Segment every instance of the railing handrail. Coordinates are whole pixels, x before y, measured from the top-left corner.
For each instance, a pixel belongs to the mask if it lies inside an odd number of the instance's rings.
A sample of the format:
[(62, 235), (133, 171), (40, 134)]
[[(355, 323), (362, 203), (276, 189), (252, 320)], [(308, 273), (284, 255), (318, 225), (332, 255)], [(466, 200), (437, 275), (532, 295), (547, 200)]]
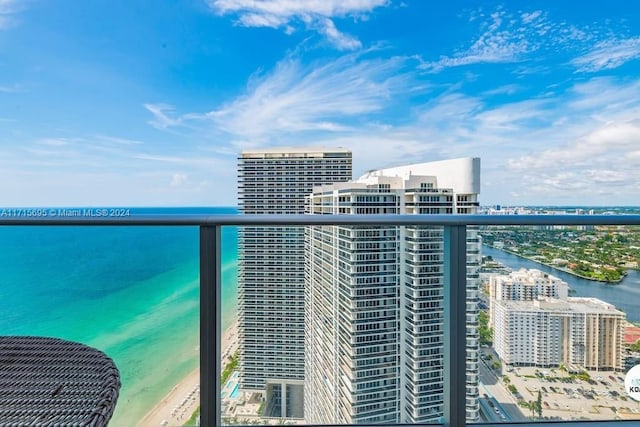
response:
[(458, 225), (491, 225), (496, 226), (519, 225), (612, 225), (640, 225), (640, 215), (480, 215), (452, 214), (442, 215), (426, 214), (406, 215), (385, 214), (379, 215), (344, 214), (328, 215), (295, 215), (281, 214), (277, 215), (205, 214), (179, 214), (135, 215), (116, 217), (104, 216), (98, 217), (92, 216), (0, 217), (0, 226), (27, 225), (85, 226), (91, 225), (133, 226), (280, 226), (329, 225), (369, 225), (406, 226), (412, 225), (433, 226)]

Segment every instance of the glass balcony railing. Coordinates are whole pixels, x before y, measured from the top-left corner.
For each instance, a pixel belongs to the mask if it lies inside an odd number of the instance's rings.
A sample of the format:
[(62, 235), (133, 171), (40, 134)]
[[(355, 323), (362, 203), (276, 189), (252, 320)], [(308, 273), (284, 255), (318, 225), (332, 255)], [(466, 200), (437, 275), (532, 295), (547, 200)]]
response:
[[(192, 298), (199, 298), (199, 337), (193, 337), (199, 360), (199, 424), (207, 427), (246, 420), (278, 423), (285, 418), (229, 418), (229, 397), (243, 393), (242, 382), (251, 389), (246, 372), (285, 353), (300, 354), (301, 360), (278, 364), (282, 377), (311, 363), (326, 368), (307, 371), (304, 381), (289, 379), (284, 386), (266, 383), (273, 399), (253, 401), (259, 411), (283, 415), (286, 403), (330, 420), (351, 419), (360, 424), (464, 426), (471, 423), (532, 425), (545, 415), (574, 410), (576, 415), (560, 420), (546, 417), (546, 426), (636, 426), (640, 421), (640, 404), (630, 399), (622, 400), (624, 368), (613, 362), (609, 370), (579, 369), (588, 357), (604, 360), (593, 341), (611, 335), (613, 324), (586, 322), (581, 334), (594, 340), (558, 347), (570, 364), (544, 367), (548, 352), (531, 350), (536, 335), (539, 347), (570, 333), (568, 315), (541, 315), (545, 322), (542, 327), (531, 317), (517, 317), (512, 308), (518, 305), (506, 296), (526, 292), (503, 283), (480, 286), (488, 267), (480, 262), (480, 255), (492, 254), (511, 242), (505, 228), (516, 226), (639, 227), (639, 215), (546, 215), (524, 216), (450, 215), (156, 215), (115, 218), (60, 217), (56, 218), (0, 218), (0, 226), (27, 227), (33, 237), (34, 227), (52, 226), (76, 228), (118, 226), (152, 230), (145, 238), (150, 246), (164, 243), (151, 237), (156, 226), (190, 229), (191, 256), (200, 258), (191, 272), (199, 283)], [(302, 269), (308, 277), (301, 288), (281, 291), (276, 287), (242, 288), (237, 291), (246, 310), (239, 313), (241, 327), (231, 332), (238, 347), (228, 347), (222, 279), (226, 272), (225, 251), (238, 251), (223, 244), (223, 233), (239, 227), (241, 239), (239, 276), (259, 280), (289, 280)], [(305, 240), (305, 255), (284, 249), (270, 254), (260, 250), (259, 239), (274, 239), (275, 246), (280, 235), (285, 242)], [(253, 262), (270, 262), (288, 257), (291, 261), (279, 279), (249, 266)], [(262, 320), (271, 317), (284, 323), (296, 309), (302, 323), (283, 324), (291, 339), (275, 334)], [(601, 402), (596, 407), (611, 418), (592, 421), (581, 399)], [(96, 249), (95, 257), (126, 250), (113, 241)], [(36, 252), (15, 254), (10, 262), (44, 262)], [(398, 289), (382, 286), (380, 281), (395, 281), (400, 271), (406, 278)], [(496, 330), (496, 318), (516, 322), (513, 328)], [(500, 302), (491, 301), (487, 294), (499, 288), (504, 295)], [(303, 383), (315, 395), (307, 400), (299, 391)], [(487, 345), (487, 329), (493, 328), (492, 338), (502, 343)], [(287, 423), (303, 424), (305, 419), (292, 417)], [(46, 240), (34, 238), (33, 246), (46, 245)], [(46, 277), (33, 276), (46, 289)], [(11, 317), (11, 306), (5, 305), (3, 315)], [(162, 254), (165, 258), (186, 255), (168, 252)], [(241, 379), (232, 372), (239, 362)], [(536, 328), (555, 332), (550, 335), (536, 332)], [(525, 357), (538, 357), (533, 367)], [(72, 241), (68, 244), (69, 256), (74, 256)], [(318, 404), (324, 400), (334, 401), (333, 406)], [(282, 348), (267, 348), (270, 340)], [(478, 313), (490, 309), (492, 318)], [(133, 396), (118, 405), (132, 404)], [(99, 292), (89, 287), (79, 292)], [(576, 382), (562, 382), (562, 378), (573, 378)], [(282, 301), (280, 308), (268, 301)], [(566, 408), (554, 407), (567, 400)], [(110, 310), (118, 310), (115, 299)], [(518, 255), (501, 252), (502, 257)], [(239, 361), (237, 351), (246, 356)]]

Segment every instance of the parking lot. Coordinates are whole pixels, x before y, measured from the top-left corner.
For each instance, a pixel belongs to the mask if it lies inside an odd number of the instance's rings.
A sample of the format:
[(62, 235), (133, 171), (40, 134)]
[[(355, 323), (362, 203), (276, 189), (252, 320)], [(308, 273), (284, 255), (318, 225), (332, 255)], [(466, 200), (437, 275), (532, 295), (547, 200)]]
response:
[[(537, 400), (539, 390), (542, 397), (542, 417), (555, 417), (563, 419), (590, 419), (594, 420), (615, 419), (640, 419), (640, 403), (629, 398), (624, 389), (624, 374), (619, 372), (601, 371), (587, 371), (589, 377), (578, 378), (562, 370), (558, 369), (527, 367), (508, 367), (502, 370), (502, 375), (508, 377), (508, 382), (514, 386), (522, 399), (528, 402)], [(523, 414), (531, 415), (531, 411), (522, 407)]]

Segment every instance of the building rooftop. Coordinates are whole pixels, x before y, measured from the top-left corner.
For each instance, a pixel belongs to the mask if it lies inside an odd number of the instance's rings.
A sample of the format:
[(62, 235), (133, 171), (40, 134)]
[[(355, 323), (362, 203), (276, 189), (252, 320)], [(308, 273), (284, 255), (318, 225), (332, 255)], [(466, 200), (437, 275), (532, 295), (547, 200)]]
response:
[(508, 309), (529, 312), (534, 312), (549, 311), (579, 313), (604, 314), (618, 315), (625, 316), (624, 312), (618, 310), (612, 305), (595, 298), (586, 298), (570, 297), (565, 300), (555, 298), (543, 297), (533, 301), (523, 301), (497, 300), (496, 303)]
[(322, 154), (330, 153), (351, 154), (351, 150), (341, 147), (333, 148), (321, 147), (270, 147), (272, 148), (250, 149), (241, 151), (241, 157), (248, 157), (268, 155), (282, 155), (282, 157), (287, 157), (286, 154), (304, 154), (316, 156)]
[(480, 194), (480, 158), (474, 157), (465, 157), (431, 162), (417, 163), (413, 164), (370, 171), (361, 176), (358, 180), (366, 180), (371, 177), (384, 176), (392, 177), (397, 176), (408, 180), (412, 175), (427, 176), (432, 176), (437, 178), (437, 187), (442, 188), (451, 188), (457, 193)]
[(550, 282), (566, 283), (557, 277), (547, 273), (541, 271), (537, 269), (530, 269), (522, 268), (518, 270), (511, 272), (507, 275), (502, 275), (496, 276), (496, 280), (503, 282), (507, 282), (520, 283), (524, 285), (535, 285), (535, 279), (543, 279)]
[(625, 344), (635, 344), (639, 339), (640, 341), (640, 327), (634, 325), (628, 322), (625, 325), (625, 331), (624, 340)]

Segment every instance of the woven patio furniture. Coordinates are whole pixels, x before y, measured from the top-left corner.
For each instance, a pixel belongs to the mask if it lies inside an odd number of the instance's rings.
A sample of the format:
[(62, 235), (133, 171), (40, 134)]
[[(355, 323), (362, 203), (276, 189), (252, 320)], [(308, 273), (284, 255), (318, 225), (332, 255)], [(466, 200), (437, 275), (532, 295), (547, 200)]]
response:
[(121, 383), (118, 370), (112, 360), (102, 352), (82, 344), (55, 338), (12, 336), (0, 336), (0, 426), (106, 426), (114, 411)]

